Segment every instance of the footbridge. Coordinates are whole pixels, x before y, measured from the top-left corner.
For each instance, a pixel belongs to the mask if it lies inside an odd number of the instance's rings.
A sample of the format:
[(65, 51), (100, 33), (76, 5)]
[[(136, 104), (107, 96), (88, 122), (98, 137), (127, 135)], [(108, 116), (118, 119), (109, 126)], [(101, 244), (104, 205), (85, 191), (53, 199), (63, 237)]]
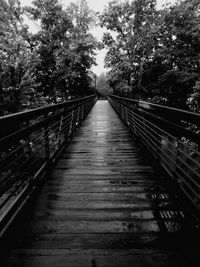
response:
[(0, 120), (0, 266), (4, 267), (50, 267), (124, 267), (128, 266), (141, 267), (174, 267), (199, 266), (200, 262), (200, 215), (200, 138), (199, 133), (200, 115), (185, 111), (110, 95), (107, 100), (97, 100), (96, 94), (88, 97), (2, 117)]

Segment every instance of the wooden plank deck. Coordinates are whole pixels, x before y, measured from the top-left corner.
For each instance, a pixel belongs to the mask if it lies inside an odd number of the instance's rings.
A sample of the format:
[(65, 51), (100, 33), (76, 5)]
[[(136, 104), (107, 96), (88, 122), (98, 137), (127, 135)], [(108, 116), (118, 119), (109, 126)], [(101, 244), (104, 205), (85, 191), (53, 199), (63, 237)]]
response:
[(20, 226), (16, 226), (17, 235), (13, 237), (13, 242), (8, 253), (4, 259), (2, 255), (0, 266), (40, 267), (119, 267), (132, 266), (136, 267), (179, 266), (198, 266), (192, 263), (196, 260), (198, 246), (194, 240), (199, 224), (198, 219), (187, 212), (177, 195), (173, 193), (169, 182), (152, 166), (152, 162), (144, 154), (136, 139), (131, 134), (115, 113), (107, 101), (98, 101), (67, 147), (54, 168), (51, 175), (42, 187), (33, 205), (32, 210)]

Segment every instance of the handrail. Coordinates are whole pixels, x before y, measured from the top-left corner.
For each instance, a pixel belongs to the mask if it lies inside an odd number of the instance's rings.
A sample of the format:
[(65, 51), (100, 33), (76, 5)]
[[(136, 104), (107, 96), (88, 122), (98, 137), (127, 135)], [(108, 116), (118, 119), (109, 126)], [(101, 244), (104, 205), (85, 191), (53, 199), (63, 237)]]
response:
[(178, 138), (184, 137), (191, 141), (199, 143), (200, 141), (200, 135), (191, 129), (196, 129), (200, 128), (200, 114), (179, 109), (171, 108), (172, 107), (163, 106), (142, 101), (119, 97), (114, 95), (109, 95), (114, 99), (130, 106), (130, 108), (139, 111), (143, 116), (148, 117), (148, 120), (154, 123), (159, 125), (164, 130), (166, 130), (173, 135), (175, 134)]
[[(109, 95), (108, 100), (121, 118), (128, 126), (133, 133), (138, 137), (166, 171), (179, 185), (182, 190), (197, 208), (200, 209), (200, 136), (198, 130), (200, 127), (200, 114), (149, 103), (121, 97)], [(195, 131), (190, 129), (195, 127)]]
[(29, 110), (16, 113), (7, 115), (5, 116), (0, 116), (0, 127), (1, 125), (0, 132), (0, 138), (3, 136), (7, 135), (7, 134), (6, 130), (12, 132), (13, 132), (16, 126), (17, 125), (23, 121), (30, 121), (30, 120), (40, 116), (41, 115), (46, 114), (50, 112), (53, 112), (59, 109), (66, 108), (66, 106), (71, 107), (82, 102), (83, 102), (91, 97), (92, 96), (88, 96), (82, 98), (56, 104), (45, 106), (47, 107), (43, 107)]
[(110, 97), (117, 99), (121, 101), (126, 101), (138, 108), (148, 111), (154, 114), (160, 114), (158, 115), (164, 118), (169, 118), (174, 121), (178, 122), (185, 121), (199, 125), (200, 125), (200, 113), (197, 113), (189, 111), (179, 109), (167, 106), (166, 106), (155, 104), (148, 102), (127, 98), (125, 98), (113, 95), (110, 95)]
[[(88, 113), (96, 101), (96, 95), (92, 95), (90, 96), (49, 106), (0, 117), (0, 233), (12, 216), (10, 212), (12, 206), (17, 204), (19, 206), (40, 179), (47, 171), (49, 166), (53, 162), (69, 140), (76, 129)], [(17, 211), (17, 206), (14, 207), (13, 211)], [(19, 198), (19, 202), (15, 200)]]

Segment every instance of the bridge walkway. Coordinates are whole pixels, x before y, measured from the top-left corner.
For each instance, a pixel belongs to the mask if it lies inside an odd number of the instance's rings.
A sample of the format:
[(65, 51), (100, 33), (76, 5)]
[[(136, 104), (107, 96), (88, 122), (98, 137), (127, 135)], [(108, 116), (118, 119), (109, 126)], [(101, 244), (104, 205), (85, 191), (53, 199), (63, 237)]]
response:
[(132, 266), (136, 267), (161, 266), (198, 266), (193, 263), (198, 255), (198, 246), (195, 241), (199, 221), (194, 215), (192, 216), (175, 191), (172, 183), (159, 171), (155, 168), (150, 157), (146, 156), (142, 148), (105, 99), (97, 102), (60, 157), (50, 175), (42, 186), (40, 190), (24, 220), (20, 220), (13, 235), (8, 253), (5, 258), (1, 260), (1, 266), (54, 267), (62, 266), (69, 267), (117, 267)]

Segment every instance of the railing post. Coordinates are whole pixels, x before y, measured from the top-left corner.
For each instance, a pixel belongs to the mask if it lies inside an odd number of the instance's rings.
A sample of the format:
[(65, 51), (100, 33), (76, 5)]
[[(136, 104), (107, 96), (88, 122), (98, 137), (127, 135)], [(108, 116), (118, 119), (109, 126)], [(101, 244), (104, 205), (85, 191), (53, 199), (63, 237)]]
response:
[(79, 124), (81, 120), (80, 118), (81, 116), (80, 112), (81, 106), (79, 106), (78, 109), (77, 121), (78, 123)]
[[(48, 123), (45, 127), (44, 132), (45, 148), (45, 153), (47, 161), (49, 160), (50, 156), (50, 146), (49, 131), (49, 126)], [(47, 119), (48, 117), (48, 113), (45, 113), (44, 118)]]
[(74, 109), (72, 109), (71, 114), (71, 118), (70, 127), (69, 134), (70, 136), (73, 131), (73, 125), (74, 113)]
[[(31, 143), (30, 136), (29, 134), (26, 139), (27, 148), (28, 150), (28, 155), (30, 158), (32, 151), (31, 146), (30, 141)], [(28, 120), (26, 123), (26, 124), (27, 129), (30, 125), (30, 123)]]
[(84, 116), (84, 104), (82, 104), (81, 116), (81, 120), (83, 120)]
[(131, 110), (132, 114), (133, 128), (134, 133), (137, 135), (136, 126), (136, 122), (135, 115), (133, 110)]
[(63, 124), (63, 120), (64, 116), (62, 115), (61, 114), (60, 121), (58, 131), (57, 146), (57, 148), (59, 148), (61, 140), (61, 133)]
[(120, 103), (120, 114), (123, 120), (124, 118), (124, 108), (123, 103), (124, 102)]
[[(175, 168), (175, 175), (176, 173), (178, 168), (179, 162), (179, 158), (178, 160), (179, 154), (179, 150), (178, 152), (179, 148), (179, 141), (177, 138), (176, 143), (176, 157), (175, 161), (176, 159)], [(175, 177), (177, 180), (179, 184), (179, 180), (177, 179), (181, 179), (176, 176)]]

